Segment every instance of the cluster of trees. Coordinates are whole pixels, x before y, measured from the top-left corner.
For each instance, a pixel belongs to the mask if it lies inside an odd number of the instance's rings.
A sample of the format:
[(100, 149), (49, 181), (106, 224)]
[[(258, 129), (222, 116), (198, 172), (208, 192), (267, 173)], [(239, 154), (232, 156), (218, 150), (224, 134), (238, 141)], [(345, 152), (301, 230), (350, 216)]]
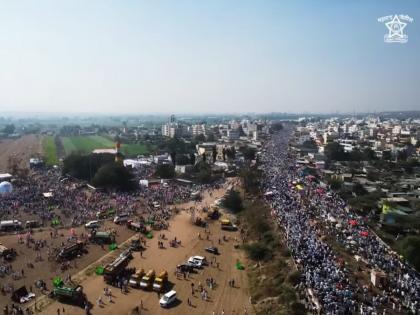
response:
[(375, 152), (370, 148), (366, 148), (362, 150), (356, 149), (350, 152), (345, 152), (343, 147), (339, 143), (335, 142), (331, 142), (326, 145), (324, 152), (326, 156), (329, 160), (340, 161), (371, 161), (376, 159)]
[(236, 156), (236, 151), (234, 147), (229, 147), (231, 148), (223, 148), (222, 152), (223, 156), (223, 161), (226, 161), (228, 159), (234, 160)]
[(244, 147), (240, 147), (240, 150), (243, 155), (245, 159), (245, 160), (250, 161), (255, 159), (256, 155), (256, 149), (248, 146), (242, 146)]
[(271, 132), (275, 132), (279, 131), (283, 129), (283, 127), (282, 123), (278, 122), (276, 122), (271, 125), (270, 130)]
[(161, 164), (157, 166), (155, 174), (157, 177), (165, 179), (169, 179), (174, 178), (175, 174), (175, 168), (173, 164)]
[(259, 189), (259, 183), (260, 175), (259, 171), (255, 168), (251, 168), (245, 167), (240, 170), (239, 175), (241, 179), (246, 192), (255, 193), (257, 193)]
[(96, 187), (108, 189), (113, 189), (123, 191), (127, 191), (133, 189), (137, 186), (133, 176), (129, 170), (120, 163), (115, 161), (114, 155), (110, 154), (94, 154), (84, 155), (77, 153), (73, 153), (64, 159), (63, 164), (63, 174), (87, 181)]
[(14, 124), (9, 124), (5, 125), (5, 126), (2, 131), (6, 134), (12, 134), (14, 133), (16, 129)]
[(230, 190), (225, 196), (223, 199), (223, 206), (235, 213), (236, 213), (240, 212), (243, 208), (243, 204), (242, 199), (239, 192), (234, 190)]
[(400, 251), (405, 258), (418, 270), (416, 271), (420, 271), (420, 255), (418, 254), (420, 251), (420, 237), (418, 236), (409, 236), (405, 238), (404, 238), (399, 245), (399, 247)]
[(208, 164), (204, 161), (199, 161), (194, 167), (194, 174), (197, 180), (201, 183), (205, 184), (211, 182), (212, 178), (212, 173), (210, 165)]

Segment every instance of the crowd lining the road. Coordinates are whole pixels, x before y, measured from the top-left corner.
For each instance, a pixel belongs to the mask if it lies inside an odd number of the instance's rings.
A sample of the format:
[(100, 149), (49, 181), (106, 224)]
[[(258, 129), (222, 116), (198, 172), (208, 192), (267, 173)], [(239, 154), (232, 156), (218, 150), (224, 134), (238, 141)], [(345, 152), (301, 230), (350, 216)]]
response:
[[(292, 132), (290, 127), (281, 132), (273, 135), (271, 139), (265, 143), (261, 159), (264, 179), (262, 185), (272, 209), (272, 215), (284, 230), (287, 244), (298, 267), (302, 272), (301, 284), (298, 286), (305, 289), (309, 302), (308, 308), (315, 312), (330, 314), (405, 314), (409, 312), (420, 315), (420, 280), (418, 274), (398, 257), (379, 237), (368, 228), (364, 221), (353, 212), (339, 196), (322, 188), (312, 176), (307, 176), (302, 167), (296, 166), (296, 158), (292, 152), (288, 150), (289, 139)], [(362, 285), (358, 283), (341, 258), (324, 239), (329, 234), (348, 249), (351, 254), (359, 256), (368, 267), (385, 273), (388, 281), (387, 285), (378, 290), (367, 284)]]

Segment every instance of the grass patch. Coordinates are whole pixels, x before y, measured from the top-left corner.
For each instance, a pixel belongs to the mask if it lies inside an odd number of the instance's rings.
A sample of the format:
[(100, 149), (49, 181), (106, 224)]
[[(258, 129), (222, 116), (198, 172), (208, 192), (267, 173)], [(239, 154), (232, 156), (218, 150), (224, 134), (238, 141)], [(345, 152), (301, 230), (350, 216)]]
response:
[(290, 253), (285, 245), (277, 226), (273, 222), (270, 215), (270, 209), (261, 200), (257, 199), (244, 202), (244, 210), (239, 214), (241, 227), (245, 229), (248, 236), (243, 247), (249, 258), (255, 262), (248, 270), (247, 274), (249, 278), (250, 293), (252, 298), (255, 314), (305, 314), (304, 306), (299, 301), (297, 293), (294, 286), (300, 282), (301, 275), (294, 265)]
[(57, 149), (55, 142), (55, 140), (53, 136), (45, 136), (43, 139), (43, 150), (44, 154), (45, 162), (48, 166), (50, 166), (58, 164)]
[(73, 152), (80, 152), (86, 154), (91, 152), (96, 149), (110, 149), (115, 147), (115, 143), (109, 139), (101, 136), (75, 136), (71, 137), (62, 137), (62, 141), (64, 149), (66, 156)]
[(144, 144), (138, 143), (136, 144), (122, 144), (121, 147), (121, 152), (124, 156), (129, 157), (135, 157), (139, 155), (144, 155), (149, 153), (150, 151), (148, 147)]
[[(94, 135), (96, 136), (81, 136), (63, 137), (61, 138), (64, 149), (65, 154), (68, 155), (74, 152), (79, 152), (85, 154), (91, 153), (94, 149), (110, 149), (115, 148), (115, 142), (108, 137), (104, 136)], [(141, 155), (149, 154), (151, 149), (150, 146), (140, 143), (134, 144), (121, 144), (121, 152), (124, 156), (129, 157), (135, 157)]]

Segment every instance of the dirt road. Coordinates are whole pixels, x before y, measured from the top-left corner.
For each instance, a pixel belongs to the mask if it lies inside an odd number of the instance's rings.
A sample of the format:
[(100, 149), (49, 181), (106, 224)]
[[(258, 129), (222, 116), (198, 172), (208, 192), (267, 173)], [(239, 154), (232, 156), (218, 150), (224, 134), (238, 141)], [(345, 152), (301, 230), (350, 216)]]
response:
[(0, 173), (9, 172), (8, 167), (8, 160), (10, 156), (14, 157), (20, 160), (21, 167), (29, 165), (29, 159), (34, 156), (42, 154), (42, 136), (36, 135), (26, 135), (14, 140), (10, 139), (6, 139), (0, 140)]
[[(118, 288), (112, 288), (113, 299), (111, 303), (102, 295), (105, 285), (102, 276), (91, 276), (81, 283), (89, 300), (93, 305), (91, 314), (134, 314), (132, 310), (142, 302), (144, 307), (140, 314), (214, 314), (221, 314), (223, 309), (225, 314), (245, 314), (245, 307), (248, 314), (252, 314), (248, 294), (246, 270), (241, 271), (236, 269), (237, 259), (246, 265), (245, 259), (241, 250), (234, 248), (238, 232), (222, 232), (217, 221), (211, 222), (209, 226), (210, 233), (208, 241), (205, 236), (204, 229), (193, 225), (190, 220), (190, 216), (187, 212), (183, 211), (172, 220), (168, 231), (162, 231), (165, 235), (164, 249), (158, 249), (158, 236), (147, 242), (147, 249), (141, 258), (139, 253), (135, 253), (130, 265), (147, 270), (152, 268), (159, 272), (166, 269), (169, 273), (169, 279), (177, 293), (178, 301), (172, 308), (164, 309), (160, 308), (158, 293), (132, 289), (123, 295)], [(189, 279), (177, 279), (174, 274), (176, 265), (185, 262), (191, 255), (204, 255), (211, 261), (212, 254), (205, 252), (204, 248), (212, 245), (217, 246), (222, 255), (215, 256), (219, 266), (208, 266), (189, 276)], [(41, 312), (42, 314), (55, 315), (59, 309), (65, 308), (65, 314), (86, 314), (81, 308), (55, 302)], [(205, 286), (209, 294), (209, 301), (202, 301), (199, 292), (195, 292), (194, 297), (191, 293), (191, 282), (197, 288), (200, 283)], [(177, 248), (169, 247), (168, 241), (175, 237), (182, 242), (182, 246)], [(215, 198), (220, 196), (225, 191), (221, 190), (211, 196), (207, 195), (203, 203), (208, 204)], [(206, 278), (214, 277), (217, 284), (213, 290), (206, 286)], [(105, 303), (99, 307), (96, 302), (100, 295)], [(230, 279), (235, 279), (235, 287), (231, 287), (228, 283)], [(188, 297), (192, 302), (192, 307), (187, 304)], [(202, 239), (198, 239), (198, 233), (202, 235)], [(223, 236), (227, 237), (227, 241), (223, 241)], [(201, 205), (196, 205), (198, 209)]]

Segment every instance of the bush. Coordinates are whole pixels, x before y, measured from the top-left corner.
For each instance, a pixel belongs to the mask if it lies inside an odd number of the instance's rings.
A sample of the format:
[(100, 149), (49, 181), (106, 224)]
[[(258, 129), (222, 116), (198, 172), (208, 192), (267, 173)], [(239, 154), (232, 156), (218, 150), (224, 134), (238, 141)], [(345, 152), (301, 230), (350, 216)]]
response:
[(297, 270), (292, 272), (288, 275), (287, 280), (292, 286), (299, 284), (301, 277), (301, 272)]
[(251, 259), (256, 261), (261, 260), (265, 260), (271, 258), (271, 253), (269, 249), (264, 245), (260, 243), (254, 243), (252, 244), (248, 244), (244, 247), (246, 251)]
[(290, 307), (291, 307), (292, 313), (293, 314), (299, 315), (302, 314), (306, 314), (306, 312), (305, 305), (301, 303), (297, 302), (293, 302)]

